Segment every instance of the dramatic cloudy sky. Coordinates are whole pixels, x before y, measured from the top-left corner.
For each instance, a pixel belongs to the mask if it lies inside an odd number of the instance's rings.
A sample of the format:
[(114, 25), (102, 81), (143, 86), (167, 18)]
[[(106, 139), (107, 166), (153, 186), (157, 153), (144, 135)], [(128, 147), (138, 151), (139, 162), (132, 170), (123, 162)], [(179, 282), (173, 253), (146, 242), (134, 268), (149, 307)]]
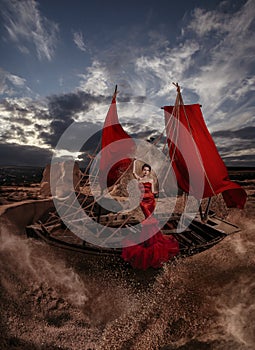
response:
[(0, 132), (0, 165), (44, 165), (48, 163), (61, 135), (74, 121), (79, 122), (78, 132), (89, 137), (101, 126), (116, 83), (119, 88), (119, 119), (129, 133), (147, 138), (162, 131), (164, 120), (160, 106), (175, 103), (175, 89), (171, 82), (180, 82), (185, 103), (201, 103), (207, 125), (226, 164), (255, 166), (254, 152), (255, 148), (254, 134), (255, 84), (255, 0), (180, 0), (175, 2), (167, 0), (115, 1), (53, 0), (0, 0), (1, 19), (0, 24), (0, 113), (1, 117)]

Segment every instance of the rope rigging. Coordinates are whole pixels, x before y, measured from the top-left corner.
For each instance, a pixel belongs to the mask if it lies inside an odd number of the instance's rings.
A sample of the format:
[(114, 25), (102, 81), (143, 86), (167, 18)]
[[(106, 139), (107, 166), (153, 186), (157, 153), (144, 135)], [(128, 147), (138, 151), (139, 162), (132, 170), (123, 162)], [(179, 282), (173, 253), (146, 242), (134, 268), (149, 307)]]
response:
[[(95, 186), (99, 186), (98, 179), (100, 169), (96, 167), (95, 159), (99, 149), (99, 143), (93, 153), (88, 155), (89, 161), (86, 168), (79, 181), (78, 186), (83, 182), (82, 189), (87, 188), (87, 193), (81, 190), (76, 194), (76, 198), (80, 200), (80, 208), (77, 210), (75, 206), (75, 200), (74, 200), (66, 206), (66, 202), (64, 199), (60, 206), (65, 207), (60, 219), (68, 220), (74, 223), (79, 221), (78, 215), (79, 215), (81, 211), (85, 211), (89, 217), (100, 222), (101, 210), (101, 206), (97, 203), (105, 197), (105, 191), (101, 187), (100, 194), (96, 199), (92, 194), (90, 189)], [(212, 184), (200, 156), (199, 151), (193, 136), (192, 130), (188, 116), (186, 112), (179, 84), (177, 83), (173, 83), (177, 90), (177, 94), (174, 106), (171, 114), (165, 126), (157, 138), (151, 142), (154, 146), (158, 145), (160, 141), (164, 138), (163, 147), (163, 153), (168, 145), (168, 149), (171, 154), (169, 161), (167, 170), (164, 175), (162, 182), (162, 189), (164, 187), (170, 172), (173, 168), (173, 164), (177, 153), (179, 137), (180, 123), (180, 114), (182, 109), (188, 125), (188, 131), (194, 144), (195, 150), (206, 180), (213, 194), (216, 195)], [(133, 166), (133, 161), (129, 165), (115, 181), (111, 188), (121, 183)], [(56, 212), (50, 215), (44, 224), (45, 225), (54, 225), (61, 221)], [(97, 232), (97, 237), (99, 237), (110, 224), (110, 221)], [(132, 214), (127, 214), (126, 218), (122, 222), (119, 229), (126, 225)], [(116, 84), (115, 89), (111, 100), (115, 102), (118, 92)], [(171, 130), (172, 138), (164, 137), (168, 130)], [(209, 209), (209, 201), (203, 217), (207, 217)], [(145, 149), (144, 154), (140, 154), (141, 160), (145, 156), (147, 151)], [(158, 175), (162, 176), (163, 169), (160, 169)], [(112, 234), (118, 234), (118, 227)], [(110, 194), (109, 188), (105, 189)], [(92, 173), (96, 168), (96, 174)], [(110, 235), (107, 239), (111, 239)]]

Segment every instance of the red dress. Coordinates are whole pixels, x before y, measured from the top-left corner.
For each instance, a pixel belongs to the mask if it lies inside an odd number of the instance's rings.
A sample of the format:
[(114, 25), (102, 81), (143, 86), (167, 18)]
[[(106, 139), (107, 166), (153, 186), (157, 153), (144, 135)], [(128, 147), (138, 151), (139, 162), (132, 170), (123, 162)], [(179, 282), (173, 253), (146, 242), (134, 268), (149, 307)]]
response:
[(156, 268), (160, 267), (171, 258), (179, 253), (179, 245), (177, 240), (172, 236), (167, 236), (163, 235), (159, 228), (157, 219), (152, 215), (156, 205), (154, 196), (152, 192), (152, 185), (149, 181), (144, 183), (138, 183), (143, 196), (141, 201), (140, 206), (145, 216), (145, 220), (141, 223), (142, 227), (140, 234), (140, 240), (142, 243), (133, 245), (129, 242), (130, 245), (122, 249), (122, 258), (131, 264), (135, 268), (145, 270), (150, 267)]

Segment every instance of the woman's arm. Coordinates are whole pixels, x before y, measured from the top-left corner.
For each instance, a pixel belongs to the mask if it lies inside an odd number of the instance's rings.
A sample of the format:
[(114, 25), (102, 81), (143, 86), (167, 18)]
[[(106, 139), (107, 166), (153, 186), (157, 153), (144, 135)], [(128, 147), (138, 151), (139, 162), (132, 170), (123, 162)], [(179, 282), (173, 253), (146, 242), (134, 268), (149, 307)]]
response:
[(154, 197), (158, 197), (159, 193), (159, 192), (155, 190), (155, 181), (156, 180), (152, 179), (152, 192), (154, 195)]
[(155, 193), (155, 189), (154, 180), (153, 178), (151, 182), (152, 184), (152, 193), (154, 194)]
[(134, 177), (138, 180), (140, 180), (140, 177), (137, 175), (136, 170), (136, 161), (138, 160), (134, 159), (133, 166), (133, 173)]

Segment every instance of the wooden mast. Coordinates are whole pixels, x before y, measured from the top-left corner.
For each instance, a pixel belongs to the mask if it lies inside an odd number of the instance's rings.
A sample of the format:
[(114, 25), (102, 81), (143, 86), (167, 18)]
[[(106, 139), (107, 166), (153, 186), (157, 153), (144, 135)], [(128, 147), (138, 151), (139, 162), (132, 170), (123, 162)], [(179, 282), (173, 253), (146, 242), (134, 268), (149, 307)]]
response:
[[(101, 213), (102, 208), (100, 204), (98, 206), (97, 223), (98, 222), (100, 221)], [(116, 97), (118, 92), (117, 87), (117, 83), (115, 86), (114, 94), (113, 92), (112, 100), (115, 99), (116, 99)], [(100, 197), (104, 196), (103, 195), (103, 190), (101, 187), (100, 192)], [(112, 103), (112, 101), (110, 102)]]
[[(208, 215), (211, 202), (211, 197), (209, 197), (206, 208), (204, 212), (203, 213), (201, 203), (200, 201), (199, 207), (199, 211), (201, 219), (201, 221), (206, 222), (208, 218)], [(176, 83), (173, 82), (173, 85), (176, 87), (177, 91), (177, 96), (175, 106), (178, 102), (178, 104), (183, 106), (184, 109), (184, 104), (182, 96), (178, 82)], [(186, 116), (188, 124), (189, 124), (188, 117)], [(184, 193), (183, 191), (184, 195), (184, 199), (186, 194), (185, 191)], [(191, 138), (192, 137), (192, 133), (190, 129)], [(201, 104), (200, 107), (202, 107)]]

